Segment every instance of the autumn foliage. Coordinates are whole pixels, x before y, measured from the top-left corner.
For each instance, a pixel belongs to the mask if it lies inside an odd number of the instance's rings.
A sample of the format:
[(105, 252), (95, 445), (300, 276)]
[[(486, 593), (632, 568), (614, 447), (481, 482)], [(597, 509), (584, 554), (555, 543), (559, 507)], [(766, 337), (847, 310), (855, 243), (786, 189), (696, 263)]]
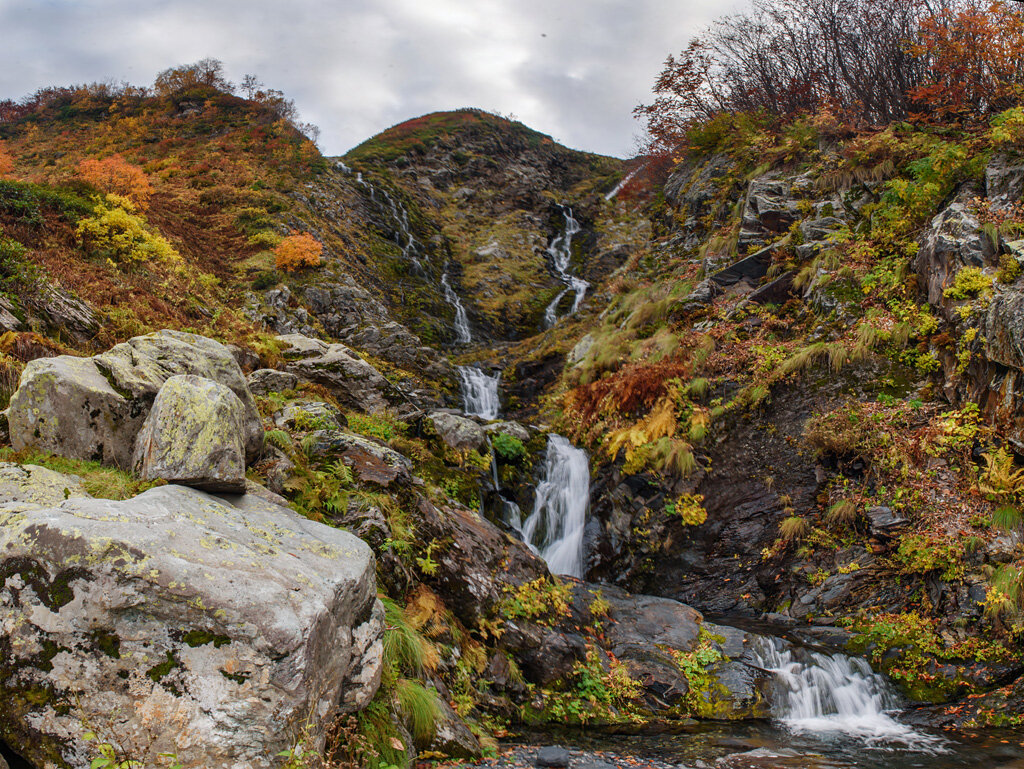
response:
[(860, 129), (906, 119), (975, 119), (1005, 110), (1020, 101), (1024, 84), (1024, 4), (999, 0), (754, 0), (750, 11), (721, 18), (691, 42), (678, 56), (669, 56), (654, 88), (655, 100), (633, 111), (647, 126), (650, 152), (666, 154), (686, 145), (688, 131), (721, 115), (743, 113), (785, 117), (825, 111)]
[(146, 208), (153, 189), (143, 169), (126, 161), (118, 154), (99, 160), (90, 157), (79, 162), (78, 170), (83, 180), (106, 193), (111, 193), (128, 198), (141, 210)]
[(276, 268), (285, 272), (293, 272), (306, 267), (314, 267), (320, 264), (323, 245), (308, 233), (291, 234), (282, 240), (274, 249)]
[(910, 49), (927, 64), (927, 75), (924, 82), (910, 93), (917, 108), (941, 118), (983, 114), (1003, 111), (1018, 104), (1024, 91), (1024, 15), (1019, 4), (999, 1), (986, 4), (944, 10), (923, 20), (919, 42)]
[(4, 146), (2, 142), (0, 142), (0, 176), (8, 175), (13, 171), (14, 167), (13, 159)]

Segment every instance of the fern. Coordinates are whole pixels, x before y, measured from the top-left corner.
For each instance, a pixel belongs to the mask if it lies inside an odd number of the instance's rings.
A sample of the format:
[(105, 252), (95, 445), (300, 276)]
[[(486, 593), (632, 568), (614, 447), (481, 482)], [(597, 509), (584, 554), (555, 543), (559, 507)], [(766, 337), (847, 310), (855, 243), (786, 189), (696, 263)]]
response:
[(264, 437), (265, 443), (287, 453), (293, 452), (294, 446), (291, 437), (286, 431), (278, 429), (265, 431)]
[(979, 483), (979, 487), (982, 492), (998, 498), (1017, 495), (1024, 491), (1024, 469), (1014, 469), (1014, 456), (1003, 446), (992, 452), (987, 452), (982, 455), (985, 463), (984, 478)]

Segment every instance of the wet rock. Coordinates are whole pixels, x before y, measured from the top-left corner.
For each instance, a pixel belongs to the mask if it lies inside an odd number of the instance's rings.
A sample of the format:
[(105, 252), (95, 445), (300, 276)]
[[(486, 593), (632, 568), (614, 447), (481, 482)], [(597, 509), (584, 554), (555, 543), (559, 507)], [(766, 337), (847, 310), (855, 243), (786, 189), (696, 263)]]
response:
[[(252, 493), (229, 498), (231, 502), (183, 486), (163, 486), (126, 501), (95, 500), (79, 492), (76, 480), (29, 467), (2, 465), (0, 469), (0, 567), (7, 576), (0, 591), (0, 642), (7, 651), (0, 663), (0, 696), (6, 704), (0, 720), (6, 743), (34, 764), (49, 766), (56, 757), (71, 766), (87, 766), (95, 747), (82, 739), (84, 722), (150, 766), (161, 752), (175, 753), (184, 768), (277, 767), (275, 755), (293, 745), (292, 723), (310, 721), (314, 747), (335, 714), (364, 708), (378, 687), (382, 655), (383, 611), (377, 601), (371, 550), (349, 533), (309, 521)], [(116, 717), (116, 735), (102, 731)]]
[(508, 435), (517, 439), (524, 443), (528, 442), (531, 437), (529, 430), (518, 422), (510, 421), (503, 421), (489, 424), (484, 427), (485, 432), (492, 436), (498, 434)]
[(487, 450), (487, 436), (483, 428), (476, 422), (465, 417), (441, 411), (434, 411), (429, 414), (428, 418), (439, 436), (449, 447), (460, 450)]
[(294, 390), (298, 383), (298, 377), (293, 373), (271, 369), (258, 369), (247, 376), (247, 382), (251, 392), (255, 395), (264, 395), (283, 392), (289, 390)]
[(744, 206), (738, 243), (741, 248), (759, 245), (787, 231), (791, 225), (801, 218), (798, 203), (806, 193), (810, 192), (814, 183), (806, 176), (783, 178), (774, 173), (770, 173), (750, 181)]
[(412, 462), (403, 455), (369, 438), (357, 434), (334, 430), (317, 430), (308, 435), (303, 446), (308, 456), (315, 458), (336, 457), (352, 468), (357, 478), (362, 481), (388, 487), (395, 483), (410, 483)]
[(944, 292), (953, 282), (957, 273), (967, 265), (979, 268), (994, 264), (997, 250), (989, 237), (982, 232), (980, 222), (970, 209), (970, 200), (976, 193), (968, 187), (963, 189), (949, 206), (933, 218), (928, 229), (922, 237), (920, 251), (912, 262), (912, 267), (918, 276), (918, 281), (930, 304), (939, 307), (950, 303), (945, 301)]
[(1005, 154), (1000, 153), (993, 156), (985, 170), (985, 192), (993, 211), (1005, 210), (1021, 202), (1024, 192), (1024, 163), (1018, 158), (1014, 159)]
[(564, 748), (557, 746), (545, 746), (538, 749), (536, 755), (534, 762), (536, 766), (541, 767), (553, 768), (558, 767), (568, 767), (571, 757), (570, 752)]
[(884, 506), (874, 506), (866, 509), (865, 514), (869, 522), (871, 535), (892, 537), (895, 531), (905, 526), (909, 522), (906, 518), (894, 512), (891, 508)]
[(245, 488), (244, 407), (241, 401), (228, 387), (208, 379), (191, 375), (179, 375), (168, 379), (158, 393), (148, 416), (136, 439), (133, 464), (142, 478), (148, 480), (162, 479), (171, 482), (217, 492), (243, 492)]
[(369, 413), (381, 413), (389, 406), (387, 394), (392, 387), (376, 368), (356, 355), (351, 349), (341, 344), (330, 344), (297, 334), (277, 337), (286, 347), (283, 353), (288, 362), (286, 370), (304, 380), (324, 385), (337, 395), (347, 406)]

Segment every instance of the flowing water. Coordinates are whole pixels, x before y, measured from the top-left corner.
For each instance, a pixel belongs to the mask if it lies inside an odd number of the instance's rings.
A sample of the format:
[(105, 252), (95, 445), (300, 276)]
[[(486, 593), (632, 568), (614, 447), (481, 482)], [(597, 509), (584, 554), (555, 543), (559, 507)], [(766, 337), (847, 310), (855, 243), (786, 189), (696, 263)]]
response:
[[(426, 275), (423, 262), (428, 256), (411, 232), (408, 210), (386, 190), (377, 188), (363, 177), (361, 172), (356, 172), (356, 182), (366, 190), (370, 198), (385, 215), (396, 243), (401, 250), (402, 256), (412, 264), (416, 274)], [(456, 344), (468, 344), (473, 340), (465, 306), (451, 285), (447, 265), (441, 275), (440, 283), (444, 299), (453, 309), (455, 314), (453, 326)], [(341, 170), (350, 174), (351, 169), (341, 163)]]
[(775, 708), (775, 716), (792, 731), (808, 733), (837, 733), (861, 739), (866, 746), (899, 747), (921, 752), (943, 752), (942, 741), (932, 735), (919, 732), (892, 717), (905, 703), (888, 679), (872, 670), (866, 660), (836, 652), (830, 654), (795, 646), (778, 638), (754, 636), (752, 655), (757, 666), (774, 673), (779, 684), (780, 696)]
[(466, 311), (459, 297), (450, 284), (447, 271), (442, 274), (441, 283), (445, 299), (455, 309), (454, 328), (457, 344), (469, 344), (472, 340), (472, 336)]
[(498, 389), (500, 378), (500, 373), (491, 376), (475, 366), (460, 366), (458, 370), (460, 375), (464, 410), (466, 414), (489, 420), (497, 419), (500, 409), (500, 403)]
[(605, 200), (609, 201), (616, 197), (627, 184), (642, 170), (646, 168), (646, 164), (633, 170), (620, 181), (610, 192), (605, 195)]
[(567, 315), (572, 315), (576, 313), (585, 296), (589, 283), (569, 273), (572, 251), (572, 239), (581, 229), (579, 222), (575, 219), (571, 207), (561, 206), (565, 222), (564, 232), (552, 241), (547, 250), (553, 268), (560, 281), (566, 286), (547, 307), (544, 316), (544, 325), (548, 329), (559, 320), (558, 309), (560, 302), (569, 291), (575, 292), (572, 306)]
[(566, 438), (552, 433), (548, 441), (545, 469), (545, 479), (537, 486), (534, 510), (522, 525), (523, 541), (546, 561), (552, 573), (581, 577), (583, 573), (583, 538), (586, 516), (589, 506), (589, 487), (590, 481), (589, 460), (585, 452), (572, 446)]

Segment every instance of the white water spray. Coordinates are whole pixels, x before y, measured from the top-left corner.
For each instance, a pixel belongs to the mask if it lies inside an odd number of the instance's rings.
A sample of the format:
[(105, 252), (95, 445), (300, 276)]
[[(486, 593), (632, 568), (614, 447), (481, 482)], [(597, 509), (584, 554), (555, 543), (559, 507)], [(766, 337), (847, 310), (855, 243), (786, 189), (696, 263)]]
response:
[(903, 703), (892, 684), (883, 676), (872, 671), (866, 660), (838, 653), (829, 655), (805, 649), (796, 654), (794, 648), (775, 638), (755, 637), (752, 651), (757, 665), (776, 674), (783, 690), (776, 714), (790, 729), (801, 732), (840, 732), (862, 739), (869, 746), (896, 745), (927, 752), (943, 752), (941, 738), (918, 732), (894, 719), (889, 712), (899, 709)]
[(480, 369), (474, 366), (460, 366), (459, 370), (465, 414), (476, 416), (489, 420), (497, 419), (500, 408), (498, 389), (500, 378), (500, 372), (493, 376), (489, 376)]
[(544, 325), (548, 329), (558, 321), (558, 306), (563, 297), (570, 291), (575, 292), (572, 308), (567, 315), (572, 315), (576, 313), (585, 296), (589, 283), (568, 273), (572, 252), (572, 238), (582, 230), (579, 222), (574, 218), (571, 207), (561, 206), (565, 222), (565, 228), (563, 234), (555, 238), (548, 247), (547, 252), (551, 260), (552, 266), (558, 277), (566, 286), (547, 307), (544, 316)]
[(589, 503), (590, 474), (588, 457), (583, 450), (573, 447), (566, 438), (553, 434), (549, 438), (546, 457), (545, 478), (537, 487), (534, 510), (521, 527), (523, 540), (546, 561), (552, 573), (568, 575), (580, 578), (583, 574), (583, 535)]
[(627, 175), (608, 193), (604, 197), (606, 201), (609, 201), (616, 197), (627, 184), (642, 170), (646, 167), (646, 164), (633, 170)]

